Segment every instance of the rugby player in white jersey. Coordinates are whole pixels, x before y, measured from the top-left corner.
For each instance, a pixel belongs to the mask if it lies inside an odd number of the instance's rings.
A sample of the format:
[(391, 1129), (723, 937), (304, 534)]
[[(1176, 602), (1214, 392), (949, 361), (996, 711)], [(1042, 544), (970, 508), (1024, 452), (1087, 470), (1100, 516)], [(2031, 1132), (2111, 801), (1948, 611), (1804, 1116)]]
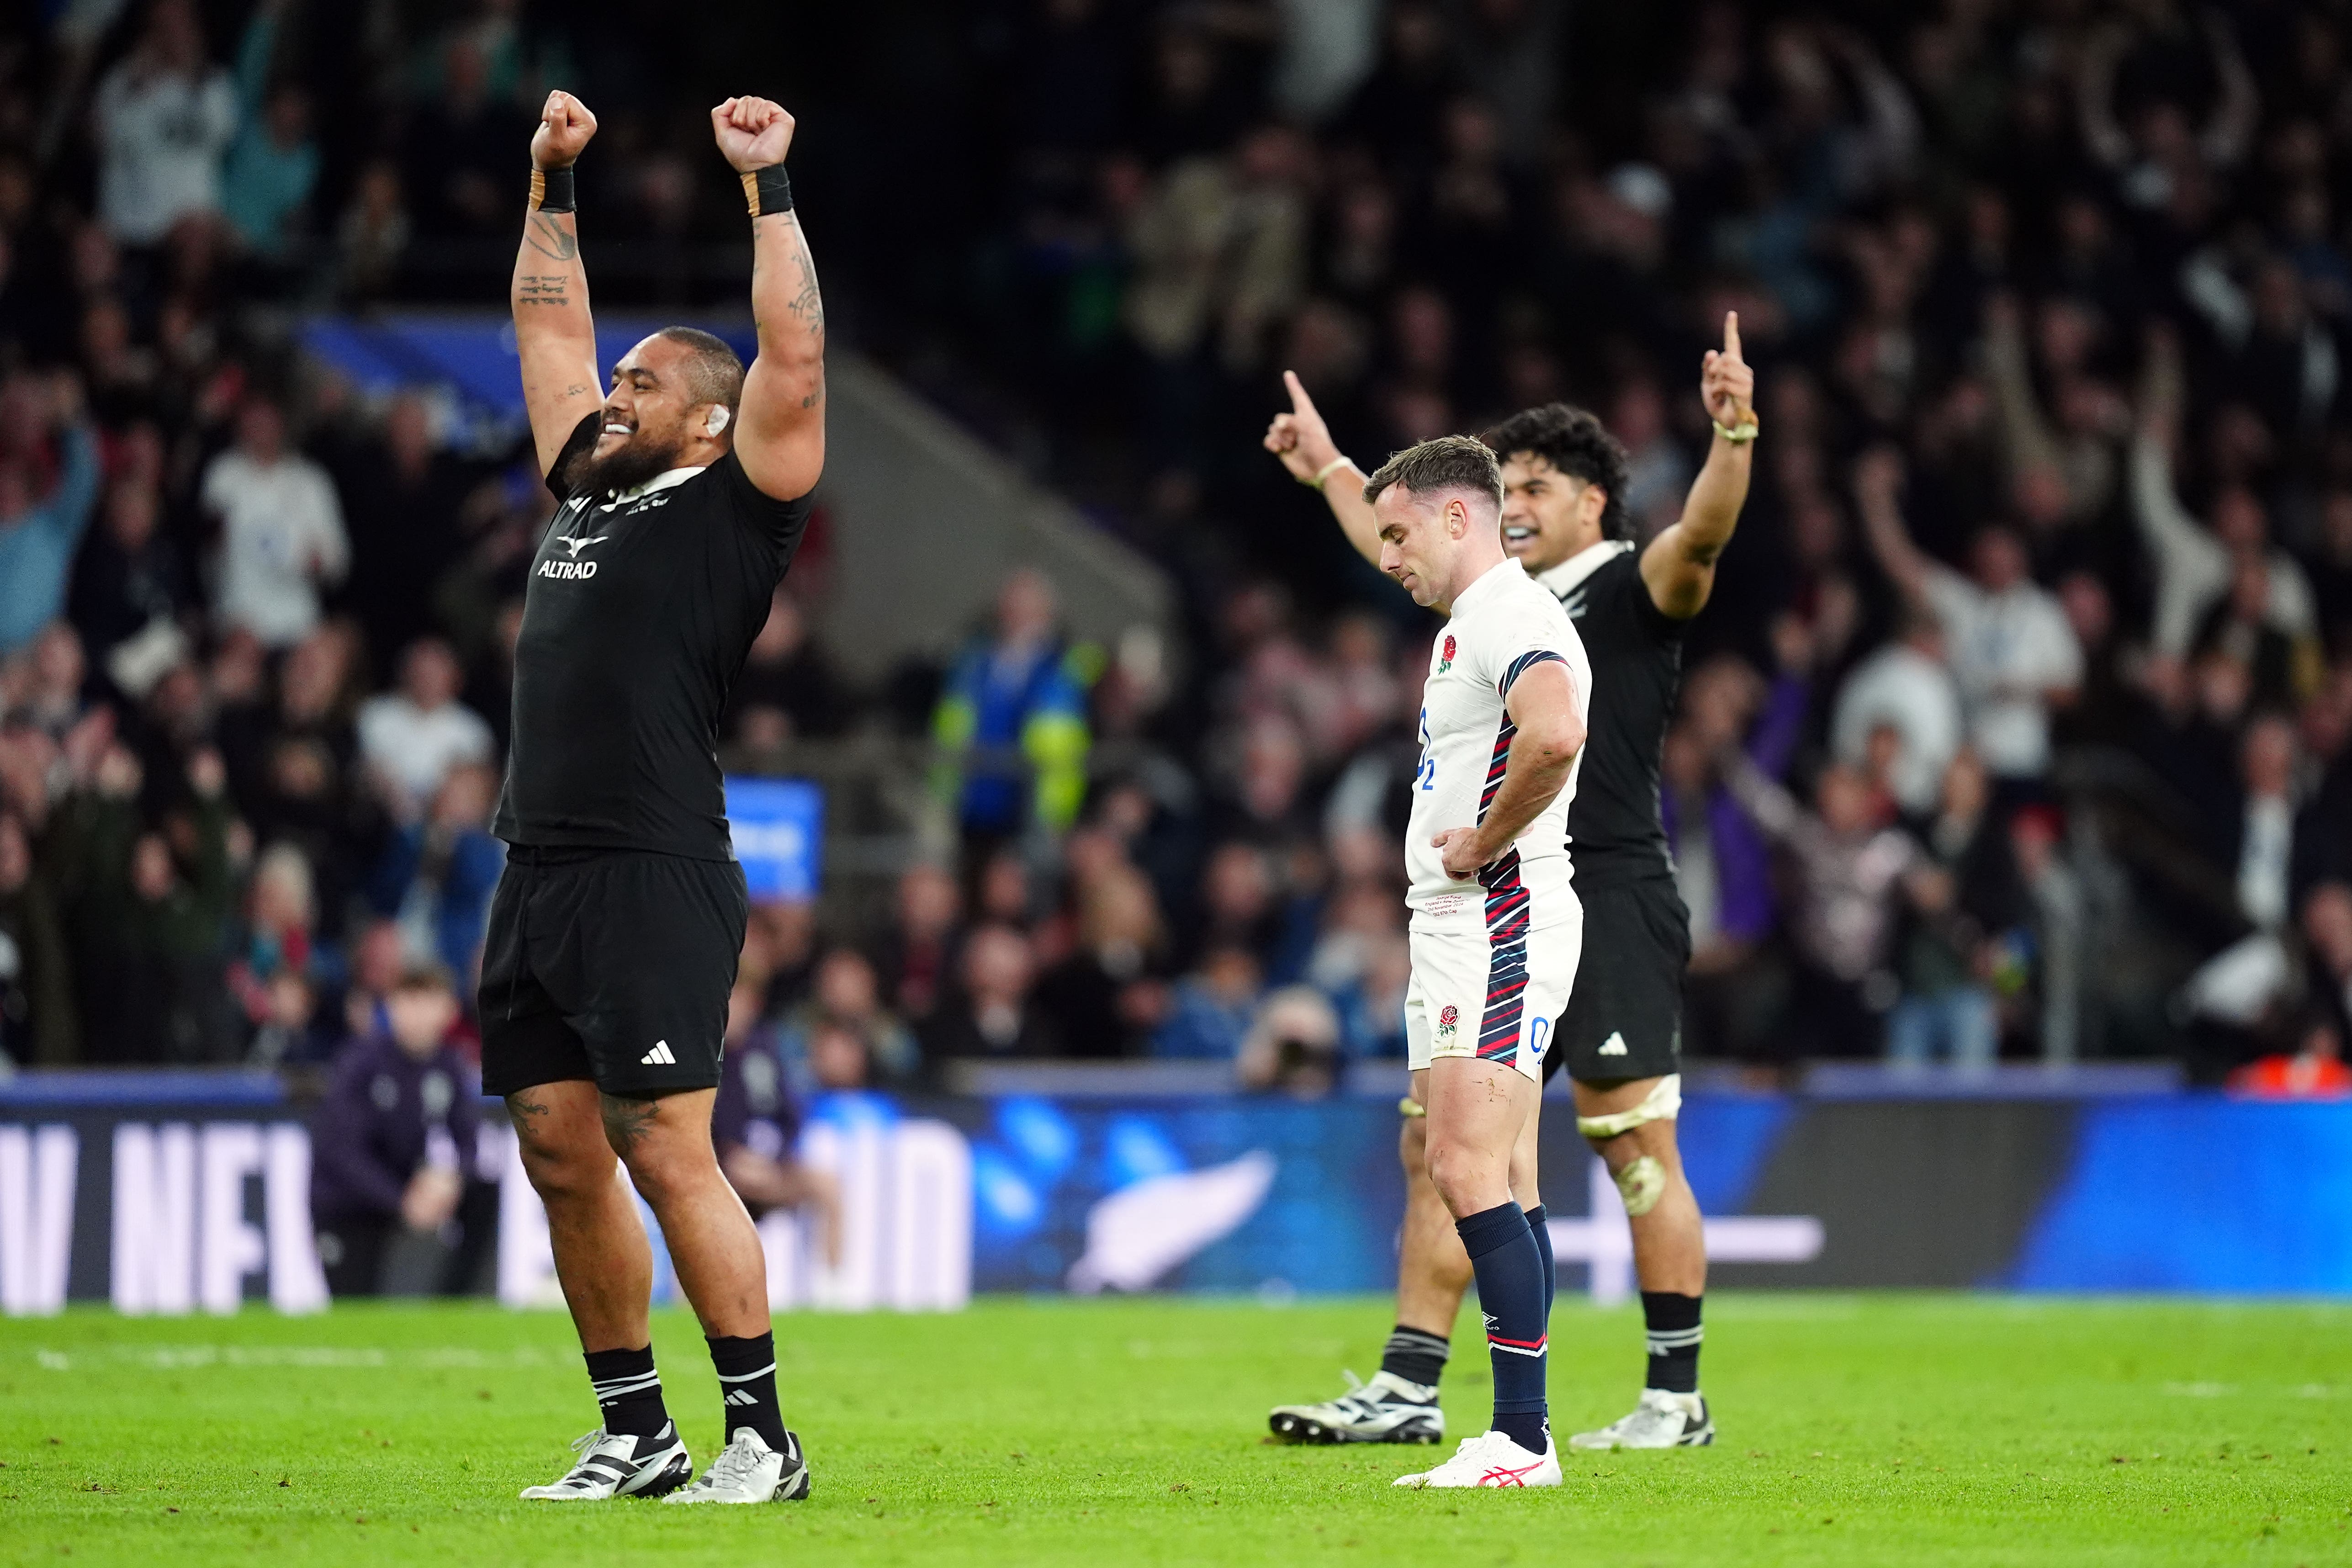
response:
[[(1660, 757), (1677, 689), (1685, 629), (1706, 604), (1746, 498), (1758, 426), (1736, 315), (1726, 315), (1723, 347), (1703, 356), (1700, 395), (1717, 433), (1678, 521), (1636, 550), (1625, 505), (1627, 455), (1591, 412), (1557, 404), (1521, 411), (1485, 436), (1502, 461), (1504, 548), (1564, 605), (1595, 670), (1587, 748), (1569, 822), (1588, 939), (1575, 989), (1545, 1054), (1545, 1072), (1571, 1079), (1579, 1131), (1604, 1161), (1624, 1198), (1645, 1323), (1645, 1384), (1631, 1414), (1568, 1439), (1569, 1448), (1666, 1448), (1712, 1444), (1716, 1426), (1697, 1381), (1706, 1268), (1702, 1219), (1677, 1150), (1682, 992), (1690, 929), (1660, 816)], [(1423, 1171), (1418, 1104), (1408, 1100), (1400, 1152), (1409, 1184), (1399, 1263), (1397, 1317), (1374, 1378), (1328, 1402), (1276, 1406), (1268, 1421), (1276, 1436), (1295, 1442), (1437, 1442), (1444, 1433), (1437, 1387), (1471, 1268)], [(1275, 418), (1265, 443), (1297, 478), (1318, 488), (1348, 536), (1364, 550), (1374, 528), (1359, 478), (1294, 375), (1291, 411)], [(1545, 1210), (1528, 1213), (1540, 1245), (1547, 1241)]]
[(1450, 616), (1432, 646), (1406, 846), (1412, 974), (1405, 1006), (1414, 1099), (1426, 1106), (1426, 1169), (1459, 1234), (1479, 1287), (1494, 1374), (1494, 1418), (1444, 1463), (1396, 1483), (1415, 1488), (1558, 1486), (1561, 1475), (1544, 1405), (1549, 1268), (1525, 1214), (1536, 1193), (1532, 1131), (1546, 1047), (1574, 984), (1583, 932), (1568, 851), (1567, 817), (1584, 742), (1591, 673), (1579, 636), (1561, 605), (1502, 550), (1502, 473), (1492, 450), (1470, 437), (1445, 437), (1398, 453), (1363, 483), (1374, 534), (1368, 553), (1419, 603)]

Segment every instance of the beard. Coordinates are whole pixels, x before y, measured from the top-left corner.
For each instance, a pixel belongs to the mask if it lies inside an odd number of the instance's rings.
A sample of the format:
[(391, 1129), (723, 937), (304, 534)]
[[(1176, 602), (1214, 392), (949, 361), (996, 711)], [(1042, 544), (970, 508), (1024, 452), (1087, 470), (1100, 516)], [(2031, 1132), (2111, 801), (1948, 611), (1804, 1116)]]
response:
[(566, 489), (574, 495), (600, 495), (633, 489), (674, 467), (686, 444), (683, 433), (674, 433), (667, 439), (653, 437), (640, 429), (617, 448), (599, 458), (591, 450), (573, 460)]

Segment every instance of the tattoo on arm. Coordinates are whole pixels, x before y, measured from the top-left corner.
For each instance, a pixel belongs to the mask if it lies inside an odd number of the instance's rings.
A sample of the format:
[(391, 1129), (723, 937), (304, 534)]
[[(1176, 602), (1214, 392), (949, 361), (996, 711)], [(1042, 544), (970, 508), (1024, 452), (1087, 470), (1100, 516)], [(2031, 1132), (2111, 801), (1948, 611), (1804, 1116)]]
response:
[(801, 290), (788, 302), (788, 309), (807, 326), (813, 335), (822, 335), (824, 328), (824, 314), (813, 258), (804, 235), (795, 221), (793, 230), (802, 280)]
[(625, 1099), (599, 1094), (602, 1118), (608, 1141), (616, 1153), (625, 1160), (630, 1157), (657, 1116), (657, 1102), (651, 1100)]
[(568, 307), (568, 276), (563, 274), (548, 275), (520, 275), (517, 280), (517, 298), (520, 303), (528, 306), (543, 306)]
[(559, 261), (570, 262), (578, 257), (578, 241), (575, 236), (566, 232), (551, 217), (544, 214), (535, 213), (530, 216), (524, 240), (533, 248)]

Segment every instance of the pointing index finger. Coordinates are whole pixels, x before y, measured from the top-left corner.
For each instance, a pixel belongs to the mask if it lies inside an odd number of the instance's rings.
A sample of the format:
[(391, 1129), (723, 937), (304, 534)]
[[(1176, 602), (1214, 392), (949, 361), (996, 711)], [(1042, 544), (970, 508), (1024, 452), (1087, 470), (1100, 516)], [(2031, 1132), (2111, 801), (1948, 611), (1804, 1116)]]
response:
[(1726, 313), (1724, 331), (1724, 352), (1727, 357), (1736, 360), (1741, 359), (1741, 346), (1737, 310), (1732, 310)]
[(1293, 403), (1293, 414), (1310, 417), (1315, 412), (1315, 407), (1301, 381), (1293, 371), (1285, 370), (1284, 379)]

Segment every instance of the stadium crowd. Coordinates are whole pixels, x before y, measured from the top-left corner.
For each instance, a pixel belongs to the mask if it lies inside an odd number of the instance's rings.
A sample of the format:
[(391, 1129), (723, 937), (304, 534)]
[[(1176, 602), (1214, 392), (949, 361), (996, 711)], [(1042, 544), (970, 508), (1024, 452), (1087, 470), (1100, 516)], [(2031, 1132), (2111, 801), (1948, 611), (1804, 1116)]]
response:
[[(1349, 1059), (1402, 1053), (1402, 820), (1428, 628), (1255, 446), (1293, 367), (1360, 458), (1560, 396), (1594, 405), (1627, 449), (1622, 494), (1643, 536), (1674, 519), (1706, 429), (1692, 382), (1711, 326), (1735, 308), (1762, 382), (1759, 479), (1715, 604), (1694, 629), (1663, 792), (1693, 928), (1688, 1048), (1771, 1070), (1806, 1059), (2164, 1057), (2273, 1092), (2344, 1088), (2352, 949), (2352, 10), (2326, 4), (1948, 0), (1935, 16), (1664, 5), (1643, 42), (1555, 0), (1008, 0), (925, 14), (967, 45), (948, 101), (975, 125), (922, 255), (829, 279), (877, 354), (1051, 474), (1172, 575), (1193, 677), (1171, 690), (1132, 660), (1063, 642), (1047, 579), (1011, 571), (992, 621), (952, 662), (864, 691), (830, 667), (788, 580), (738, 692), (726, 742), (788, 767), (795, 744), (891, 729), (931, 740), (929, 788), (954, 850), (906, 865), (879, 919), (787, 902), (757, 909), (730, 1035), (768, 1041), (795, 1089), (935, 1085), (958, 1059), (1161, 1057), (1232, 1061), (1244, 1087), (1318, 1093)], [(593, 49), (516, 0), (370, 7), (390, 28), (329, 28), (313, 4), (73, 3), (0, 40), (0, 1051), (20, 1065), (397, 1061), (394, 994), (470, 976), (502, 849), (489, 835), (524, 571), (551, 503), (522, 453), (467, 450), (428, 388), (374, 404), (293, 349), (289, 310), (404, 299), (485, 307), (510, 251), (530, 107), (551, 83), (597, 91)], [(722, 210), (652, 123), (614, 136), (615, 226), (680, 237)], [(844, 204), (845, 254), (872, 259), (903, 216)], [(368, 115), (317, 114), (328, 94), (359, 93)]]

